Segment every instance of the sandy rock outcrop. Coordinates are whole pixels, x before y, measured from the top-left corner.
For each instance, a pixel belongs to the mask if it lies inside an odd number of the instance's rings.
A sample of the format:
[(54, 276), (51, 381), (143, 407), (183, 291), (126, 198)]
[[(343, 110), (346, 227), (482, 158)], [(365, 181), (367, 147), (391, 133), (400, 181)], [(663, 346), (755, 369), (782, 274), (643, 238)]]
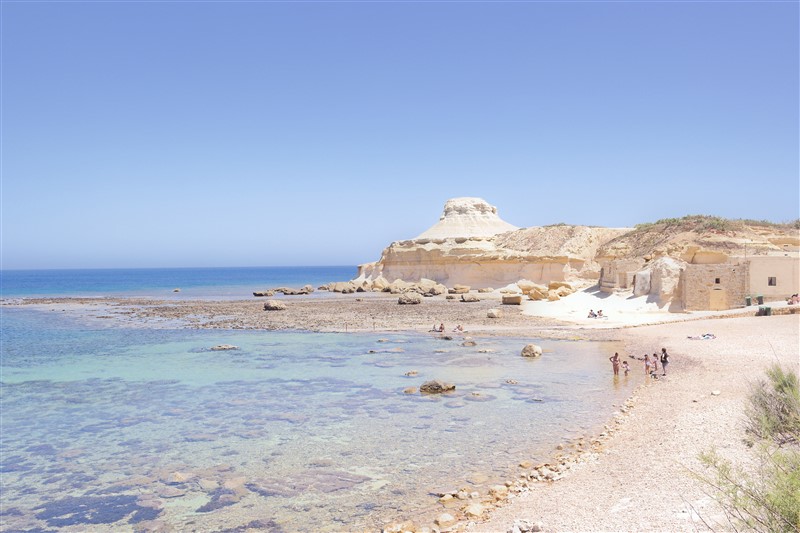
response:
[(600, 265), (594, 260), (598, 247), (630, 229), (621, 229), (560, 225), (519, 229), (502, 221), (494, 207), (477, 198), (449, 200), (440, 221), (430, 229), (414, 239), (394, 242), (384, 250), (379, 261), (359, 266), (359, 280), (381, 278), (414, 281), (427, 278), (446, 285), (491, 286), (506, 286), (522, 280), (525, 288), (532, 284), (546, 284), (552, 281), (579, 279), (593, 280), (599, 277)]
[(664, 306), (680, 299), (680, 286), (681, 274), (688, 264), (680, 260), (669, 257), (661, 257), (649, 263), (644, 269), (636, 272), (633, 284), (633, 296), (648, 296), (657, 302), (659, 306)]

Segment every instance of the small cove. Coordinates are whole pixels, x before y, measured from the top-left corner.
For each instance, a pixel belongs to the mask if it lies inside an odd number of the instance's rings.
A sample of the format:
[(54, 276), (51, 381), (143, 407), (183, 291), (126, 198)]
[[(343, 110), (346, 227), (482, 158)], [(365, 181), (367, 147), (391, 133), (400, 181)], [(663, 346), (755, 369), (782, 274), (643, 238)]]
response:
[[(425, 334), (377, 334), (94, 328), (68, 317), (24, 309), (4, 309), (2, 387), (4, 522), (12, 529), (134, 530), (161, 524), (170, 529), (221, 531), (252, 525), (275, 531), (378, 529), (393, 521), (412, 517), (425, 524), (443, 509), (432, 493), (466, 487), (484, 494), (491, 485), (516, 477), (519, 460), (545, 460), (562, 441), (595, 432), (641, 381), (638, 375), (614, 382), (607, 358), (618, 347), (611, 343), (538, 340), (531, 338), (475, 338), (476, 346), (461, 346), (461, 337), (449, 341)], [(402, 393), (432, 378), (456, 383), (456, 393), (438, 397)], [(519, 357), (520, 348), (530, 341), (543, 345), (545, 355), (535, 360)], [(240, 347), (231, 351), (210, 351), (211, 346), (226, 343)]]

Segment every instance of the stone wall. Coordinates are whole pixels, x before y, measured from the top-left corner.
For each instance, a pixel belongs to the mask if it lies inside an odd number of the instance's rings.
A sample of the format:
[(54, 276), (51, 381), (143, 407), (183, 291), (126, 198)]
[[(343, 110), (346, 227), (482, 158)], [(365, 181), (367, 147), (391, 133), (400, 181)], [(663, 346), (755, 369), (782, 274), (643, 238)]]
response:
[(737, 308), (745, 306), (745, 298), (749, 293), (749, 265), (745, 263), (727, 263), (723, 264), (688, 264), (682, 274), (682, 302), (684, 310), (716, 310)]
[[(762, 295), (768, 300), (782, 300), (800, 291), (800, 259), (795, 253), (784, 256), (756, 256), (748, 258), (750, 275), (749, 282), (753, 296)], [(770, 278), (773, 278), (774, 285), (770, 285)]]
[(602, 268), (599, 283), (601, 291), (607, 293), (612, 293), (618, 290), (628, 289), (633, 287), (633, 279), (637, 271), (641, 270), (645, 262), (643, 259), (633, 259), (602, 261)]

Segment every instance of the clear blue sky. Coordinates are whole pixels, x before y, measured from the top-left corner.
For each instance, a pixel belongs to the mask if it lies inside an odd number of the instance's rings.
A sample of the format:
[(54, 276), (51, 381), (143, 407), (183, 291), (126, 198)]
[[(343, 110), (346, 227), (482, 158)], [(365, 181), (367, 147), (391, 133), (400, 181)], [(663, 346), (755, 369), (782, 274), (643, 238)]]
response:
[(798, 2), (477, 2), (307, 3), (205, 2), (2, 2), (2, 268), (299, 265), (353, 264), (375, 260), (388, 242), (414, 237), (436, 222), (447, 198), (478, 195), (497, 206), (503, 219), (522, 227), (562, 222), (617, 227), (693, 213), (783, 221), (799, 217)]

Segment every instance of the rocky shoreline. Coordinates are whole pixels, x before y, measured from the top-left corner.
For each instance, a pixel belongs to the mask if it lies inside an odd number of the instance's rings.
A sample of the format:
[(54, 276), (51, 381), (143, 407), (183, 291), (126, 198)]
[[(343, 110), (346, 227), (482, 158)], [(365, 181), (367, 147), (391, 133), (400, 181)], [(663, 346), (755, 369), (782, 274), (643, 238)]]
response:
[[(425, 298), (422, 305), (398, 305), (398, 296), (380, 292), (360, 295), (296, 296), (280, 299), (287, 305), (283, 311), (264, 311), (262, 299), (233, 301), (167, 300), (132, 298), (39, 298), (1, 302), (6, 306), (28, 307), (46, 312), (65, 313), (116, 327), (295, 330), (346, 332), (399, 331), (429, 332), (432, 324), (444, 323), (447, 332), (460, 323), (469, 335), (595, 340), (623, 340), (628, 354), (651, 352), (665, 345), (674, 357), (669, 376), (643, 385), (619, 408), (600, 433), (560, 444), (550, 461), (534, 465), (522, 460), (517, 478), (489, 488), (483, 495), (465, 486), (438, 494), (443, 512), (429, 525), (401, 521), (384, 528), (388, 532), (616, 530), (693, 529), (703, 526), (700, 519), (720, 520), (718, 512), (688, 468), (698, 469), (697, 454), (711, 445), (721, 446), (735, 457), (746, 458), (749, 452), (738, 437), (742, 401), (747, 395), (747, 376), (755, 377), (774, 359), (795, 365), (799, 315), (769, 317), (739, 316), (694, 320), (629, 328), (592, 328), (552, 318), (525, 316), (517, 305), (502, 305), (500, 294), (482, 294), (476, 303), (441, 297)], [(668, 509), (668, 514), (637, 513), (634, 509), (647, 509), (655, 499)], [(709, 330), (717, 333), (715, 341), (695, 341), (689, 337)], [(489, 310), (501, 308), (500, 318), (488, 318)], [(571, 507), (566, 516), (562, 511), (566, 501)], [(709, 394), (712, 389), (722, 390), (722, 396)], [(632, 509), (630, 513), (617, 513), (621, 507)]]

